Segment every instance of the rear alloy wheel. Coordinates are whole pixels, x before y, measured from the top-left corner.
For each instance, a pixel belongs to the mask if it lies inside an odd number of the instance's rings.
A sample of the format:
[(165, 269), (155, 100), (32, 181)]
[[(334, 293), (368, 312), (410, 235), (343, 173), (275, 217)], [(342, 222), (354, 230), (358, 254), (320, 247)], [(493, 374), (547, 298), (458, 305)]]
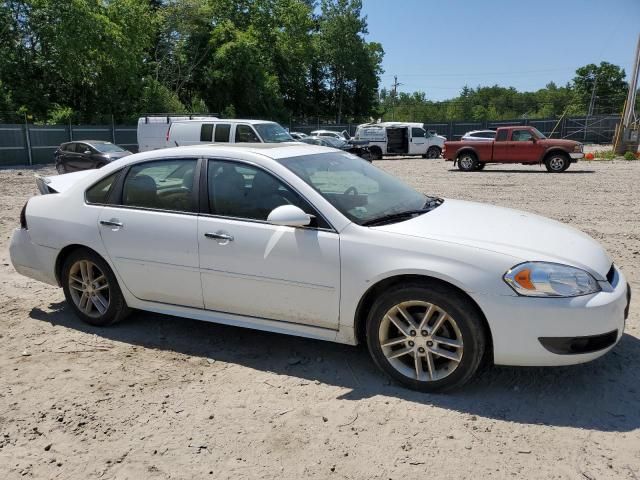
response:
[(477, 370), (483, 357), (486, 341), (481, 321), (476, 311), (465, 298), (453, 291), (439, 287), (415, 286), (398, 288), (386, 294), (373, 305), (367, 325), (367, 342), (374, 361), (383, 371), (402, 384), (416, 390), (431, 392), (457, 387), (467, 382)]
[(436, 159), (440, 157), (441, 155), (441, 150), (439, 147), (435, 146), (430, 146), (432, 147), (429, 147), (426, 153), (426, 158), (431, 159)]
[(62, 284), (66, 300), (71, 305), (77, 316), (87, 323), (97, 326), (105, 326), (116, 322), (126, 317), (130, 311), (126, 304), (115, 277), (108, 265), (100, 256), (90, 250), (80, 249), (75, 251), (66, 259), (62, 268)]
[(569, 167), (570, 163), (570, 158), (565, 154), (559, 153), (555, 153), (548, 156), (545, 160), (545, 165), (547, 170), (552, 173), (560, 173), (565, 171)]
[(461, 154), (458, 158), (457, 162), (458, 164), (458, 168), (462, 171), (469, 172), (477, 169), (478, 161), (474, 153), (466, 152)]

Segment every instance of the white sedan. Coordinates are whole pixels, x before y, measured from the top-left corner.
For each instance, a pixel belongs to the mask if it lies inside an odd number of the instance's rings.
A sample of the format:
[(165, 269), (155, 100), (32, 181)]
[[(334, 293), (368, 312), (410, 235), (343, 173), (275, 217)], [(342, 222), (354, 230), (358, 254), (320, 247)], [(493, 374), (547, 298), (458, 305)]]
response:
[(329, 148), (299, 144), (183, 147), (135, 154), (97, 169), (37, 180), (42, 194), (30, 199), (21, 213), (21, 227), (14, 232), (10, 248), (11, 260), (18, 273), (62, 288), (72, 310), (84, 321), (101, 327), (119, 321), (134, 309), (351, 344), (366, 342), (375, 363), (392, 378), (416, 390), (433, 391), (459, 386), (471, 378), (484, 360), (503, 365), (565, 365), (590, 361), (609, 351), (622, 336), (631, 293), (624, 277), (601, 246), (589, 236), (560, 223), (525, 212), (424, 195), (358, 157)]

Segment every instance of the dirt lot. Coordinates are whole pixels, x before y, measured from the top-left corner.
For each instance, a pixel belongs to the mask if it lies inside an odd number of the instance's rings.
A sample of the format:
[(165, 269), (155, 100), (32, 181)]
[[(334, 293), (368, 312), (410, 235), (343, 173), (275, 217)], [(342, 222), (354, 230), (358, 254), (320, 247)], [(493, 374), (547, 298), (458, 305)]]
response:
[(19, 276), (9, 264), (7, 244), (25, 200), (36, 192), (31, 170), (0, 169), (0, 342), (0, 470), (2, 478), (185, 478), (376, 479), (449, 478), (640, 479), (640, 174), (640, 162), (586, 162), (574, 165), (564, 174), (552, 175), (537, 167), (489, 167), (483, 172), (464, 174), (442, 161), (394, 160), (376, 163), (424, 192), (514, 207), (546, 215), (581, 229), (603, 243), (626, 274), (636, 293), (624, 338), (612, 353), (591, 364), (566, 368), (493, 368), (462, 390), (448, 395), (421, 395), (390, 384), (374, 367), (363, 349), (138, 312), (121, 324), (104, 330), (83, 325), (66, 308), (61, 290)]

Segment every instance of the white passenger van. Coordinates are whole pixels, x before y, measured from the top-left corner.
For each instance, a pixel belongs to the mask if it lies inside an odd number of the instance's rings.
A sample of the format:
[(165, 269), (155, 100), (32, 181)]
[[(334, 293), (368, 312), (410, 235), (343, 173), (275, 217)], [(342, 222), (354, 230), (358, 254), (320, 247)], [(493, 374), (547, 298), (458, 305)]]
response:
[(296, 142), (279, 123), (269, 121), (257, 120), (223, 119), (204, 119), (202, 120), (186, 120), (176, 121), (171, 124), (168, 132), (166, 146), (169, 147), (216, 143), (271, 143)]
[(358, 140), (366, 140), (374, 159), (381, 159), (383, 155), (397, 155), (408, 156), (419, 155), (425, 158), (439, 158), (442, 152), (446, 138), (426, 131), (421, 123), (397, 122), (366, 123), (358, 126), (354, 138)]
[(160, 115), (151, 115), (140, 117), (138, 121), (137, 132), (138, 151), (141, 152), (159, 149), (166, 148), (169, 128), (173, 122), (188, 120), (214, 120), (218, 118), (214, 116), (182, 116)]

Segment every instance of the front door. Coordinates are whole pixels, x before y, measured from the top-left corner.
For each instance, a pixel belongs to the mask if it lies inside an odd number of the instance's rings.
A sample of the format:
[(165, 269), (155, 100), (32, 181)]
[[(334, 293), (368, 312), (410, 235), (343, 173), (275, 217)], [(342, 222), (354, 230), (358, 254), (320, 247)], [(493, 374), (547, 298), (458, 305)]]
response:
[(151, 161), (133, 165), (127, 172), (122, 185), (122, 192), (115, 205), (108, 205), (102, 209), (99, 220), (100, 233), (107, 252), (126, 288), (136, 297), (142, 300), (192, 307), (203, 308), (203, 303), (198, 263), (197, 218), (196, 193), (193, 188), (197, 159), (172, 159)]
[(523, 163), (537, 161), (542, 154), (543, 148), (537, 141), (537, 139), (531, 130), (527, 129), (523, 129), (519, 130), (513, 130), (511, 138), (512, 150), (512, 157), (514, 162)]
[[(205, 309), (334, 329), (338, 329), (340, 281), (339, 238), (312, 208), (286, 185), (269, 173), (256, 166), (228, 161), (209, 160), (207, 175), (209, 210), (211, 214), (201, 216), (198, 221), (198, 238), (203, 295)], [(293, 204), (316, 217), (316, 227), (297, 228), (271, 225), (265, 221), (271, 210), (284, 204)]]
[(422, 155), (426, 153), (427, 149), (427, 144), (426, 131), (422, 128), (416, 127), (412, 127), (410, 131), (411, 131), (411, 137), (409, 147), (409, 154), (416, 155)]

